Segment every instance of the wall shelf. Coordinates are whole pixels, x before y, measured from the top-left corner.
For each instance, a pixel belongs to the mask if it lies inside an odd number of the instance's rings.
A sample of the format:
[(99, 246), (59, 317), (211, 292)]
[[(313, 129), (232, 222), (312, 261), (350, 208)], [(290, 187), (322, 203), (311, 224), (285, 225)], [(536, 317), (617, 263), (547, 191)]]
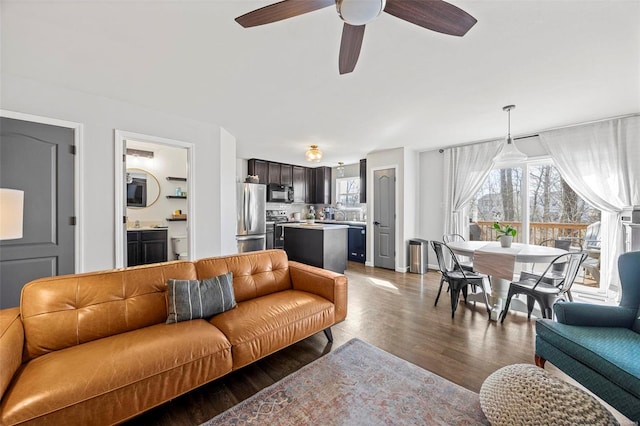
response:
[(187, 180), (186, 178), (178, 177), (173, 177), (170, 176), (166, 177), (166, 180), (171, 181), (179, 181), (186, 182)]
[(185, 195), (179, 195), (181, 196), (173, 195), (167, 195), (166, 198), (169, 199), (185, 199), (188, 197)]
[(184, 218), (166, 218), (166, 220), (170, 222), (175, 221), (185, 221), (188, 219)]

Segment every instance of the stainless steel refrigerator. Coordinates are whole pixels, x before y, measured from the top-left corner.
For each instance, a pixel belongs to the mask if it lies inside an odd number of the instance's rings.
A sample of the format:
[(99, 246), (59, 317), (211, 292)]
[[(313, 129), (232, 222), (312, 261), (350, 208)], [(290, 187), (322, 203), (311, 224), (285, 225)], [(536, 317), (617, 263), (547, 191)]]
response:
[(266, 246), (266, 185), (261, 184), (243, 183), (237, 183), (237, 225), (236, 236), (238, 251), (240, 253), (253, 251), (264, 250)]

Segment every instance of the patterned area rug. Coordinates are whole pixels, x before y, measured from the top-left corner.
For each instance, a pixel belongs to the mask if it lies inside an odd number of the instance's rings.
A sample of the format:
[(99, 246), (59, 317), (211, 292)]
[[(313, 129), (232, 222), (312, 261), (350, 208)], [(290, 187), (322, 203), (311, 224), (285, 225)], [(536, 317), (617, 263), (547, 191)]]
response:
[(353, 339), (342, 346), (205, 423), (206, 426), (219, 425), (349, 425), (470, 425), (489, 424), (481, 410), (478, 395), (421, 368), (357, 339)]

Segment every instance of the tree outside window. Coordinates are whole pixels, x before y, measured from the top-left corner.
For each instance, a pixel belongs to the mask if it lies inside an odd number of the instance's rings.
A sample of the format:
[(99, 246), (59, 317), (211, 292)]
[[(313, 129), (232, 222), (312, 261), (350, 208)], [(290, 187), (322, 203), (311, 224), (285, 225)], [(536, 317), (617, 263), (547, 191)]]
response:
[(359, 205), (360, 201), (360, 177), (350, 177), (348, 178), (340, 178), (336, 179), (336, 202), (340, 203), (345, 207), (355, 207)]

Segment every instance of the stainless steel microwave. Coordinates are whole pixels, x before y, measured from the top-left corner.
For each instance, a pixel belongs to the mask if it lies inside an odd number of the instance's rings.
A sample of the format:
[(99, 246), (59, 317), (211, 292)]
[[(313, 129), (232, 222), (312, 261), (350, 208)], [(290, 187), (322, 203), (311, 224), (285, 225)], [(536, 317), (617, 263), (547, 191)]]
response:
[(292, 186), (288, 185), (272, 184), (267, 185), (267, 202), (292, 203), (293, 201), (293, 190)]

